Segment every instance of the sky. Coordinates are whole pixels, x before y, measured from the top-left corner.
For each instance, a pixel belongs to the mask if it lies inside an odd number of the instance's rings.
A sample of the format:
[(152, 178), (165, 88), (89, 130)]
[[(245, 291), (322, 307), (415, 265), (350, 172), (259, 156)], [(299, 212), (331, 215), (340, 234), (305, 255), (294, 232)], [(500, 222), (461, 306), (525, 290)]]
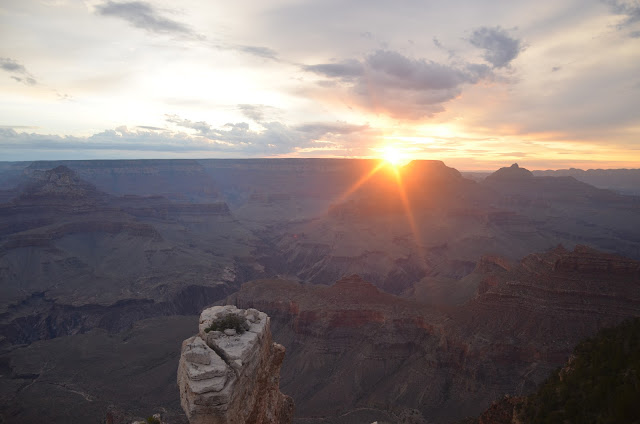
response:
[(409, 159), (438, 159), (461, 170), (490, 170), (516, 162), (531, 169), (590, 168), (640, 168), (640, 1), (636, 0), (458, 0), (438, 1), (416, 0), (185, 0), (181, 1), (43, 0), (1, 0), (0, 5), (0, 160), (155, 158), (382, 157), (391, 152)]

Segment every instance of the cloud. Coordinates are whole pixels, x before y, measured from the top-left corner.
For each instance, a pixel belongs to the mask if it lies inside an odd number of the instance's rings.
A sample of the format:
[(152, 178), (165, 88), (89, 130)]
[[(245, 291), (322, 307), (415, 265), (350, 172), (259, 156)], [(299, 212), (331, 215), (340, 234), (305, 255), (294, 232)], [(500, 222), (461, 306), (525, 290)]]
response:
[(0, 60), (0, 69), (1, 69), (13, 75), (9, 76), (16, 81), (28, 85), (35, 85), (38, 83), (35, 79), (26, 69), (23, 65), (12, 59), (2, 57)]
[(398, 88), (416, 90), (441, 90), (454, 89), (465, 83), (475, 83), (490, 72), (483, 65), (475, 65), (459, 68), (422, 59), (411, 59), (393, 51), (384, 51), (380, 50), (367, 57), (366, 62), (368, 66), (375, 74), (377, 81), (382, 82), (387, 86)]
[(152, 126), (140, 125), (136, 127), (144, 130), (161, 131), (165, 130), (164, 128)]
[(345, 135), (364, 131), (369, 129), (369, 125), (356, 125), (340, 121), (333, 123), (307, 123), (296, 126), (294, 129), (301, 132), (313, 135), (318, 138), (328, 134), (337, 135)]
[(268, 119), (272, 119), (280, 114), (280, 110), (276, 107), (260, 104), (240, 104), (236, 106), (239, 107), (238, 108), (244, 116), (253, 121), (259, 123)]
[(394, 117), (408, 119), (416, 119), (426, 116), (431, 116), (444, 110), (443, 104), (459, 95), (464, 84), (475, 84), (483, 80), (493, 79), (493, 73), (490, 67), (484, 64), (467, 63), (460, 65), (441, 64), (430, 60), (409, 58), (397, 52), (388, 50), (378, 50), (367, 56), (362, 61), (351, 59), (335, 63), (320, 64), (303, 66), (303, 70), (317, 74), (340, 82), (349, 88), (353, 99), (361, 106), (376, 112), (382, 112)]
[[(77, 157), (78, 155), (103, 157), (106, 151), (112, 155), (122, 151), (125, 156), (137, 152), (145, 152), (144, 156), (172, 154), (184, 157), (193, 154), (259, 156), (271, 156), (295, 152), (304, 149), (326, 148), (328, 141), (336, 150), (345, 149), (349, 142), (340, 138), (368, 131), (369, 126), (365, 125), (355, 125), (344, 122), (303, 124), (297, 127), (291, 127), (279, 122), (264, 122), (260, 124), (261, 128), (254, 130), (246, 122), (228, 123), (218, 128), (204, 121), (194, 121), (175, 115), (165, 115), (166, 121), (180, 127), (176, 130), (149, 126), (138, 126), (134, 128), (123, 126), (102, 131), (86, 137), (65, 136), (20, 132), (13, 128), (0, 127), (0, 149), (7, 152), (20, 152), (24, 156), (32, 156), (34, 152), (56, 152)], [(195, 134), (180, 129), (195, 130)]]
[(261, 122), (264, 118), (264, 105), (243, 104), (239, 104), (238, 107), (245, 116), (250, 119), (256, 122)]
[(172, 19), (165, 16), (162, 11), (151, 4), (144, 1), (116, 2), (109, 0), (95, 7), (99, 15), (119, 18), (125, 21), (134, 27), (145, 30), (150, 33), (169, 35), (175, 35), (200, 41), (212, 48), (226, 50), (233, 50), (266, 59), (278, 60), (278, 53), (273, 49), (263, 46), (246, 45), (236, 44), (220, 41), (207, 41), (206, 37), (196, 32), (193, 28), (186, 24)]
[(484, 50), (483, 58), (495, 68), (500, 68), (507, 67), (518, 55), (523, 50), (523, 46), (520, 40), (513, 38), (503, 29), (499, 27), (492, 28), (486, 27), (482, 27), (474, 30), (469, 40), (472, 45)]
[(180, 127), (196, 130), (200, 135), (207, 135), (211, 131), (211, 127), (207, 122), (201, 121), (196, 122), (186, 119), (181, 118), (176, 115), (165, 115), (165, 120), (170, 123), (172, 123)]
[(57, 91), (56, 90), (56, 95), (59, 101), (74, 101), (73, 96), (70, 95), (66, 93), (61, 93)]
[(305, 66), (302, 68), (306, 71), (324, 75), (331, 78), (352, 78), (362, 76), (364, 73), (364, 66), (359, 60), (351, 59), (338, 63), (334, 63), (311, 65)]
[(278, 60), (278, 55), (276, 51), (267, 47), (261, 46), (237, 45), (232, 47), (233, 49), (252, 55), (263, 58), (267, 59)]
[[(605, 4), (609, 5), (611, 12), (617, 15), (624, 15), (625, 19), (617, 25), (618, 29), (623, 29), (635, 23), (640, 21), (640, 3), (636, 0), (602, 0)], [(631, 34), (634, 38), (635, 31)]]
[[(252, 130), (247, 122), (228, 123), (220, 128), (216, 128), (204, 121), (193, 121), (174, 115), (165, 115), (165, 120), (179, 127), (197, 131), (197, 135), (213, 141), (224, 143), (230, 146), (236, 146), (241, 152), (278, 153), (289, 153), (298, 148), (308, 147), (321, 138), (339, 138), (344, 135), (348, 135), (367, 130), (369, 125), (355, 125), (344, 122), (326, 123), (311, 123), (301, 124), (295, 127), (291, 127), (276, 121), (270, 122), (258, 121), (262, 130)], [(255, 112), (256, 108), (246, 106), (257, 106), (262, 107), (262, 105), (240, 105), (250, 112)]]
[(98, 5), (96, 9), (100, 15), (105, 16), (117, 17), (124, 20), (133, 26), (147, 31), (152, 33), (163, 34), (172, 34), (186, 36), (196, 36), (193, 30), (188, 26), (182, 23), (168, 18), (164, 16), (155, 8), (151, 4), (141, 1), (123, 2), (117, 3), (110, 0), (100, 5)]

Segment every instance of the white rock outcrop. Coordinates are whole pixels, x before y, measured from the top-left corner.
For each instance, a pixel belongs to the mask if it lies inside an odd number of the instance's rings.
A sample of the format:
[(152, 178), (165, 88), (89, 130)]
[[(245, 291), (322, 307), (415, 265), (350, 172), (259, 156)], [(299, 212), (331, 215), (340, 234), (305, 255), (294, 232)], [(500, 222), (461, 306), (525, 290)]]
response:
[[(177, 377), (180, 390), (181, 404), (191, 424), (253, 423), (260, 424), (285, 424), (291, 422), (293, 414), (293, 400), (279, 391), (279, 374), (285, 351), (283, 346), (272, 342), (269, 317), (265, 313), (252, 309), (245, 310), (232, 306), (216, 306), (204, 310), (201, 314), (198, 334), (183, 342)], [(248, 324), (248, 329), (242, 334), (227, 330), (223, 331), (207, 331), (214, 321), (229, 315), (237, 315)]]

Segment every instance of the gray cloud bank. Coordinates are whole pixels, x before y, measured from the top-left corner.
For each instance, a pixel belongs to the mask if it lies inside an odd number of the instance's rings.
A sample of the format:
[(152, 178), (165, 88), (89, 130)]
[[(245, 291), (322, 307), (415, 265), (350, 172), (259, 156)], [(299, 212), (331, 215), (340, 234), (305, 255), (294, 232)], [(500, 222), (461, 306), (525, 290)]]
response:
[(1, 69), (11, 74), (11, 78), (18, 82), (23, 83), (27, 85), (35, 85), (38, 83), (35, 79), (26, 69), (23, 65), (12, 59), (3, 57), (0, 60), (0, 69)]
[(413, 59), (394, 51), (386, 50), (378, 50), (361, 60), (350, 59), (340, 62), (319, 64), (304, 66), (304, 70), (337, 81), (350, 88), (352, 94), (358, 103), (373, 111), (386, 113), (394, 117), (408, 119), (416, 119), (426, 116), (431, 116), (444, 110), (443, 104), (459, 95), (464, 84), (473, 84), (493, 78), (493, 73), (490, 67), (484, 64), (467, 63), (460, 65), (443, 64), (424, 59)]
[[(406, 119), (419, 119), (432, 116), (445, 110), (443, 104), (461, 95), (465, 86), (498, 79), (500, 69), (509, 68), (511, 63), (525, 49), (522, 41), (509, 35), (507, 31), (499, 27), (482, 27), (475, 29), (467, 41), (472, 45), (482, 51), (482, 57), (488, 63), (475, 63), (455, 58), (453, 53), (449, 52), (450, 63), (441, 63), (423, 58), (410, 58), (396, 51), (385, 49), (373, 52), (361, 59), (349, 58), (339, 61), (301, 66), (303, 70), (327, 78), (319, 84), (334, 89), (337, 83), (348, 89), (351, 101), (375, 113), (383, 113), (395, 118)], [(434, 37), (433, 42), (440, 49), (444, 49), (438, 39)]]
[(142, 125), (132, 128), (123, 126), (103, 131), (87, 137), (64, 136), (19, 132), (12, 128), (0, 127), (0, 149), (6, 152), (31, 152), (36, 151), (47, 152), (71, 152), (75, 155), (91, 152), (145, 152), (145, 156), (150, 153), (187, 154), (199, 154), (247, 156), (257, 156), (262, 157), (290, 153), (302, 148), (324, 148), (327, 142), (333, 140), (345, 143), (343, 136), (352, 135), (370, 130), (367, 125), (355, 125), (342, 122), (326, 122), (302, 124), (295, 127), (289, 126), (277, 121), (260, 123), (260, 129), (251, 129), (247, 122), (228, 123), (217, 129), (205, 121), (194, 121), (175, 115), (165, 115), (166, 122), (173, 125), (177, 129), (162, 128)]

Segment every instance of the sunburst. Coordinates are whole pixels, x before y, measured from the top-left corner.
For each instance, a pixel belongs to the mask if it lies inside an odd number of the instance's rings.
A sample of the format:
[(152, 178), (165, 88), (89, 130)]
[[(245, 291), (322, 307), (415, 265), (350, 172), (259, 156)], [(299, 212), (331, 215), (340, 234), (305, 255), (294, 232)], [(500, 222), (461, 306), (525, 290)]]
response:
[(394, 167), (404, 166), (410, 160), (407, 154), (393, 145), (389, 145), (381, 148), (381, 155), (383, 159)]

